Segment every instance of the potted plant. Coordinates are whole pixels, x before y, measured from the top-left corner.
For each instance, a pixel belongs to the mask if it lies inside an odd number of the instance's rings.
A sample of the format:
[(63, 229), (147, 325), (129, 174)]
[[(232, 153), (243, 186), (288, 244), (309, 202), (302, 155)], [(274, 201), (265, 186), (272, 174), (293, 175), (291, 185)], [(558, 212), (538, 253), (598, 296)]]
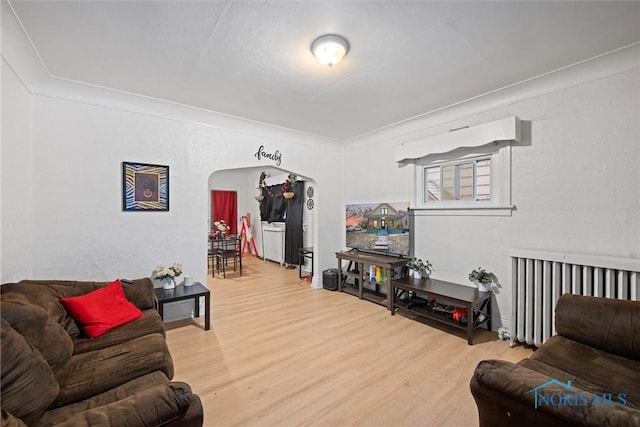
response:
[(469, 280), (475, 283), (479, 291), (483, 292), (487, 292), (491, 290), (490, 283), (494, 282), (498, 279), (493, 272), (487, 272), (484, 268), (478, 267), (478, 269), (474, 269), (468, 276)]
[(282, 193), (285, 198), (289, 199), (293, 198), (295, 194), (294, 192), (297, 182), (297, 175), (293, 174), (290, 173), (282, 188)]
[(258, 190), (258, 195), (254, 198), (259, 202), (261, 202), (264, 198), (263, 192), (263, 188), (265, 185), (265, 180), (267, 176), (266, 172), (262, 171), (260, 174), (257, 188)]
[(158, 266), (155, 271), (156, 278), (164, 281), (164, 289), (175, 289), (175, 277), (182, 275), (182, 265), (178, 263), (174, 263), (172, 266), (166, 267), (162, 266)]
[(430, 274), (433, 270), (433, 266), (428, 260), (424, 261), (415, 257), (407, 262), (406, 266), (410, 269), (412, 274), (414, 278), (421, 278), (425, 277), (428, 278)]

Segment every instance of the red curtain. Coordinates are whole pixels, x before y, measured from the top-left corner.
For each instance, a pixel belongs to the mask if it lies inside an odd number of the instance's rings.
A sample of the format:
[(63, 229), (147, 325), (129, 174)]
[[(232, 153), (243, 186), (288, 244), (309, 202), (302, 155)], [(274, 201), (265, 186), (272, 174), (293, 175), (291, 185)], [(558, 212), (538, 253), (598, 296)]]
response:
[(229, 191), (211, 190), (211, 225), (213, 229), (213, 222), (223, 219), (230, 226), (229, 234), (237, 234), (238, 230), (237, 201), (237, 191)]

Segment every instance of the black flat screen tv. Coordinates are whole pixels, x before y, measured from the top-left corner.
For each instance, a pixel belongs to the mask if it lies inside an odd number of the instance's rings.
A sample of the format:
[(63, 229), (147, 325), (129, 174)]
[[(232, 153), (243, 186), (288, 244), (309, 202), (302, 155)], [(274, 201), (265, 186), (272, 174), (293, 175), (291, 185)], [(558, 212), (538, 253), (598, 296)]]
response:
[(371, 252), (395, 255), (409, 256), (410, 251), (409, 244), (410, 239), (409, 218), (409, 202), (380, 202), (382, 203), (346, 204), (346, 218), (345, 222), (346, 244), (348, 248)]

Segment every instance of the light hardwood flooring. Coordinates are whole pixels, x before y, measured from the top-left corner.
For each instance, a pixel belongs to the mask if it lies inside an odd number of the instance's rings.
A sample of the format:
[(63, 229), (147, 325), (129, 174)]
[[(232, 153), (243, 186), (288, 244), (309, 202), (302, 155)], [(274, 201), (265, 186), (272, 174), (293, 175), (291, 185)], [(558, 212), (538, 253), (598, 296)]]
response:
[(495, 333), (477, 330), (474, 346), (468, 346), (464, 331), (412, 319), (403, 314), (392, 316), (385, 308), (344, 293), (313, 289), (298, 277), (298, 270), (287, 270), (274, 263), (247, 256), (244, 260), (243, 277), (231, 273), (226, 279), (209, 277), (208, 286), (212, 293), (211, 331), (202, 330), (203, 317), (167, 323), (167, 337), (175, 368), (174, 380), (187, 382), (203, 401), (206, 426), (473, 426), (478, 424), (477, 408), (469, 389), (469, 381), (478, 362), (484, 359), (495, 358), (517, 361), (530, 355), (532, 351), (522, 347), (508, 348), (508, 341), (498, 341)]

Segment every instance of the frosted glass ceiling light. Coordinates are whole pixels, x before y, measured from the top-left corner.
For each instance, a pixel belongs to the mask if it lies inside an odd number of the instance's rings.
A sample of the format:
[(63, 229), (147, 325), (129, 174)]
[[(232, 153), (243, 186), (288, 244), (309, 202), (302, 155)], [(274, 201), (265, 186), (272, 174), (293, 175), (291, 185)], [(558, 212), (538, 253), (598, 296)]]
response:
[(348, 52), (350, 47), (348, 42), (344, 37), (337, 35), (329, 34), (318, 37), (312, 44), (310, 49), (319, 62), (329, 67), (331, 67), (339, 62)]

